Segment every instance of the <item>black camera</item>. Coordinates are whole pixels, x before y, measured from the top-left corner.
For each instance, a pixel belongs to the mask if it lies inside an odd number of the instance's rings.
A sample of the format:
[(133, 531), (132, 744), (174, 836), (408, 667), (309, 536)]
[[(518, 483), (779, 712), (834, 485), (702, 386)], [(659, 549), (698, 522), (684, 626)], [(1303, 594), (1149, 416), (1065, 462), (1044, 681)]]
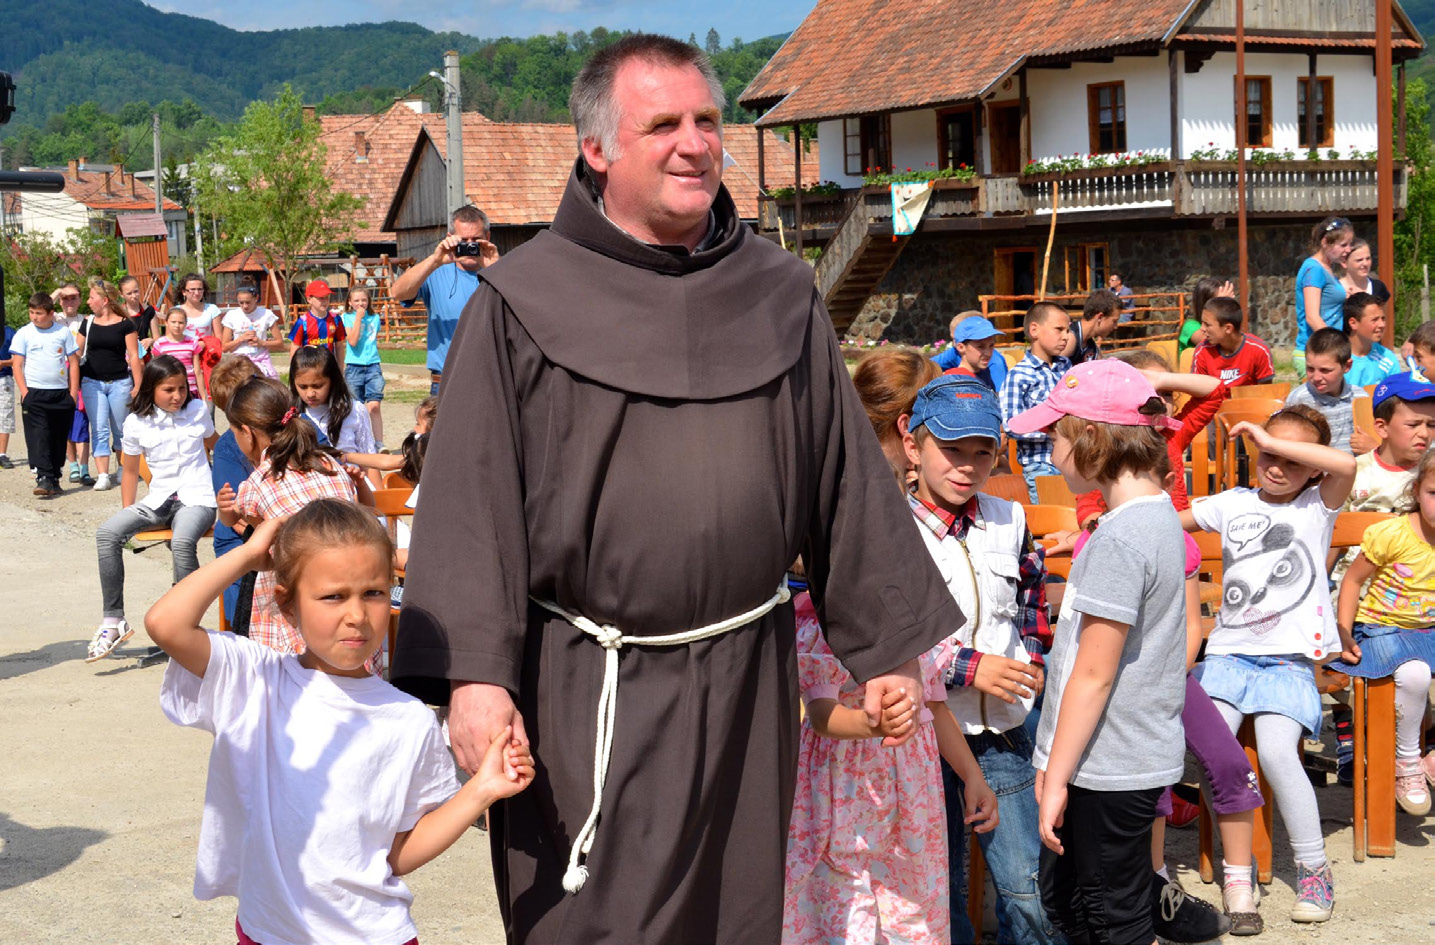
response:
[(455, 257), (480, 257), (483, 253), (484, 241), (460, 241), (455, 246), (453, 252)]

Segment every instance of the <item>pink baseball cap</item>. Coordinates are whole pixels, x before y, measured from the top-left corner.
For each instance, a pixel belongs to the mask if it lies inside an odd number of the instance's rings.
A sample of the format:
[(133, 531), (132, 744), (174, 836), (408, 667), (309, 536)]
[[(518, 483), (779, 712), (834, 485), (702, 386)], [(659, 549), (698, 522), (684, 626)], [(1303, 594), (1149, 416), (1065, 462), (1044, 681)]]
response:
[(1165, 415), (1150, 415), (1141, 411), (1157, 394), (1150, 382), (1139, 370), (1120, 360), (1109, 359), (1083, 363), (1067, 370), (1044, 402), (1013, 417), (1006, 424), (1007, 431), (1016, 434), (1027, 434), (1047, 429), (1063, 416), (1070, 415), (1085, 420), (1125, 426), (1151, 426), (1157, 429), (1178, 429), (1180, 424)]

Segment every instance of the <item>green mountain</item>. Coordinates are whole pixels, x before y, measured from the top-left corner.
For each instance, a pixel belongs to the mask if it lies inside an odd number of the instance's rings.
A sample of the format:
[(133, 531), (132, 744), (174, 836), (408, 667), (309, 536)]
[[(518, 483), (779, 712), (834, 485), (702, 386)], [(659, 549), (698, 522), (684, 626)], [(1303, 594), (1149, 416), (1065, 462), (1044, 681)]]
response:
[(436, 33), (415, 24), (398, 22), (247, 32), (188, 15), (162, 12), (137, 0), (0, 0), (0, 68), (16, 75), (16, 122), (43, 126), (47, 119), (73, 105), (91, 100), (111, 113), (129, 102), (193, 101), (205, 112), (221, 120), (236, 119), (250, 100), (272, 97), (288, 81), (309, 101), (372, 86), (407, 88), (441, 65), (444, 50), (473, 51), (481, 41), (458, 33)]

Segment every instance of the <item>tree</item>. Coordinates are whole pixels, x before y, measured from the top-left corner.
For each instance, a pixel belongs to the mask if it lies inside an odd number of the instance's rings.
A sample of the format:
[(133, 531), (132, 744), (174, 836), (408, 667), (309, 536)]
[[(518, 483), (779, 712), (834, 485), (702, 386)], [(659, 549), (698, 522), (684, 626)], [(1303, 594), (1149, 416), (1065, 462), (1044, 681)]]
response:
[[(1403, 340), (1421, 320), (1420, 295), (1423, 285), (1423, 265), (1435, 264), (1435, 150), (1432, 146), (1429, 120), (1431, 108), (1425, 81), (1417, 78), (1408, 83), (1406, 102), (1407, 111), (1405, 164), (1408, 168), (1407, 204), (1404, 216), (1395, 222), (1395, 250), (1397, 265), (1394, 272), (1397, 282), (1396, 341)], [(1390, 267), (1380, 260), (1375, 260), (1383, 273)]]
[(87, 276), (96, 275), (112, 281), (119, 275), (117, 241), (84, 227), (70, 230), (64, 240), (57, 242), (44, 233), (17, 234), (0, 240), (0, 269), (4, 269), (6, 321), (16, 327), (26, 322), (26, 301), (31, 294), (42, 292), (48, 294), (64, 281), (82, 283)]
[(714, 56), (722, 51), (722, 47), (719, 34), (715, 28), (710, 28), (706, 35), (704, 49), (709, 56)]
[(231, 134), (220, 135), (196, 161), (194, 177), (195, 192), (206, 213), (218, 216), (228, 236), (268, 255), (281, 281), (285, 298), (305, 255), (333, 251), (346, 245), (363, 200), (352, 195), (334, 191), (326, 173), (326, 149), (319, 140), (321, 128), (317, 121), (306, 119), (300, 97), (287, 83), (275, 100), (252, 102)]

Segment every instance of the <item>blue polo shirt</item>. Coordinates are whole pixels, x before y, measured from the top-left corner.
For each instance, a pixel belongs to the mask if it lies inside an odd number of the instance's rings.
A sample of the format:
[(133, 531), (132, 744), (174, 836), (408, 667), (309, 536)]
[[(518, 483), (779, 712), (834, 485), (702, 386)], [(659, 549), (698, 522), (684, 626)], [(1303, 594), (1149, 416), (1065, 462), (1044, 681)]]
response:
[(464, 270), (455, 263), (447, 263), (435, 269), (421, 285), (415, 299), (402, 303), (404, 307), (410, 307), (414, 301), (422, 301), (428, 312), (427, 347), (427, 369), (434, 372), (442, 371), (461, 313), (480, 283), (478, 273)]

